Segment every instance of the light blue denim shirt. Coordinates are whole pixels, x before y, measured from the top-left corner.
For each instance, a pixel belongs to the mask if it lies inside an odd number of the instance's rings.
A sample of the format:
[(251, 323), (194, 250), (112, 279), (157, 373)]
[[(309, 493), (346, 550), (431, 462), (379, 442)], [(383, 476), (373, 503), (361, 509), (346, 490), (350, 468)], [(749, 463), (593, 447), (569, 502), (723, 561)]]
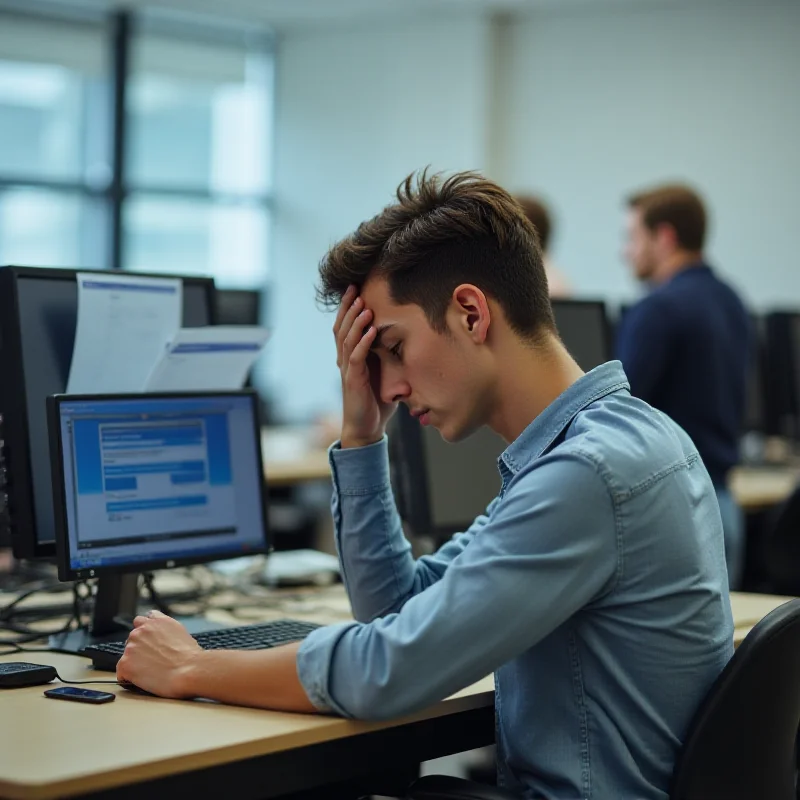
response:
[(733, 653), (733, 632), (719, 510), (709, 475), (688, 436), (667, 417), (631, 395), (621, 364), (611, 361), (582, 377), (534, 420), (500, 457), (501, 491), (482, 516), (433, 555), (414, 560), (401, 529), (390, 486), (386, 440), (364, 448), (330, 450), (334, 481), (333, 515), (344, 580), (357, 621), (315, 630), (301, 646), (297, 661), (300, 680), (315, 706), (357, 718), (384, 719), (421, 709), (495, 671), (498, 763), (500, 782), (530, 798), (606, 800), (666, 798), (676, 756), (697, 705)]

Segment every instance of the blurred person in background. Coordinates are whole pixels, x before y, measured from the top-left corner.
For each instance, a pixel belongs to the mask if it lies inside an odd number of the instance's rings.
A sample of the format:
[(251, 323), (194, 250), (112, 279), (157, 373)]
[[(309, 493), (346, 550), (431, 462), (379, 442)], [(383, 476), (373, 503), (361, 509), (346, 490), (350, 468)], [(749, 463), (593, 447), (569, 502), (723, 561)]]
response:
[(545, 271), (547, 276), (550, 298), (565, 298), (570, 296), (572, 292), (570, 284), (563, 272), (553, 261), (550, 255), (549, 247), (553, 227), (551, 215), (542, 200), (531, 195), (521, 195), (516, 198), (528, 219), (533, 225), (538, 233)]
[(744, 557), (744, 518), (727, 485), (729, 471), (737, 463), (745, 409), (747, 365), (751, 334), (748, 314), (738, 294), (713, 271), (703, 254), (707, 223), (706, 208), (697, 193), (684, 185), (663, 185), (633, 194), (626, 199), (628, 207), (624, 256), (637, 279), (648, 286), (649, 293), (622, 317), (617, 338), (617, 354), (629, 379), (632, 393), (670, 416), (690, 435), (703, 459), (717, 493), (723, 525), (730, 589), (740, 586)]

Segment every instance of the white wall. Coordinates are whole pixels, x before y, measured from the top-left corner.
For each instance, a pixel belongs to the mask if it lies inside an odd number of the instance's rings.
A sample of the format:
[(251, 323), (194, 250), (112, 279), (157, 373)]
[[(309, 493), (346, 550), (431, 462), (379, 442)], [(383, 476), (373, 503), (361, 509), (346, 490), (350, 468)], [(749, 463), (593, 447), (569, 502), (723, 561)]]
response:
[(552, 202), (560, 221), (555, 254), (582, 292), (614, 298), (633, 294), (634, 288), (618, 255), (621, 241), (622, 201), (626, 193), (649, 183), (674, 178), (689, 180), (704, 192), (713, 216), (709, 251), (716, 264), (756, 307), (791, 303), (800, 307), (800, 251), (797, 245), (798, 188), (800, 184), (800, 3), (792, 2), (665, 3), (657, 7), (616, 6), (568, 12), (541, 11), (512, 27), (507, 106), (511, 112), (504, 120), (502, 174), (496, 176), (511, 188), (540, 189)]
[(571, 8), (548, 7), (492, 23), (475, 15), (407, 21), (379, 21), (357, 28), (336, 27), (286, 33), (278, 43), (275, 181), (276, 208), (272, 265), (273, 286), (271, 322), (276, 332), (266, 354), (269, 379), (283, 419), (298, 420), (339, 405), (339, 391), (331, 331), (333, 317), (316, 309), (313, 294), (318, 262), (330, 244), (390, 201), (393, 188), (408, 172), (427, 164), (446, 170), (481, 168), (513, 190), (539, 190), (551, 201), (559, 221), (554, 252), (581, 294), (617, 301), (637, 292), (619, 258), (624, 196), (632, 190), (663, 179), (689, 179), (705, 194), (713, 215), (709, 251), (712, 259), (756, 308), (777, 304), (800, 306), (800, 252), (796, 246), (797, 191), (800, 186), (800, 4), (793, 0), (765, 0), (761, 2), (656, 0), (647, 7), (610, 1)]
[(288, 33), (279, 41), (277, 63), (275, 182), (276, 205), (271, 276), (271, 324), (275, 330), (266, 355), (268, 377), (281, 417), (294, 421), (338, 406), (340, 389), (332, 335), (333, 314), (319, 312), (313, 299), (318, 263), (331, 244), (390, 202), (393, 189), (409, 172), (429, 164), (444, 170), (482, 168), (485, 149), (488, 24), (475, 16), (429, 19), (355, 28)]

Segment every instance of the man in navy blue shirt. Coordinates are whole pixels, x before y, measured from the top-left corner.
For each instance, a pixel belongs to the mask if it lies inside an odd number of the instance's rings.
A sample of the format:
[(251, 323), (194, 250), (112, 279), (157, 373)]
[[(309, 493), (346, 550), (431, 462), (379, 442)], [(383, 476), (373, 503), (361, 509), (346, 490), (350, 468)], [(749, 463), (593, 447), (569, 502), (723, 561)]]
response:
[(728, 472), (738, 462), (738, 441), (741, 433), (745, 402), (750, 326), (747, 310), (734, 290), (716, 276), (702, 255), (706, 228), (706, 213), (699, 195), (683, 185), (665, 185), (629, 197), (625, 256), (637, 278), (650, 286), (651, 292), (623, 316), (618, 335), (616, 351), (629, 379), (632, 393), (671, 416), (692, 438), (710, 474), (716, 490), (722, 517), (730, 588), (738, 587), (743, 564), (743, 526), (741, 513), (727, 487)]

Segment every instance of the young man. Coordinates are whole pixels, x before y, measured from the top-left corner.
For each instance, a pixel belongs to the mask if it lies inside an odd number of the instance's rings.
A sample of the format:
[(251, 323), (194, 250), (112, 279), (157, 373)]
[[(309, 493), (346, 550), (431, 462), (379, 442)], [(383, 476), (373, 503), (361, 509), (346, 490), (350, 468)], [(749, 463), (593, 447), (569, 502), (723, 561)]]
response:
[[(696, 707), (732, 653), (732, 622), (726, 586), (720, 516), (709, 477), (690, 439), (668, 418), (630, 395), (620, 364), (609, 363), (584, 376), (556, 335), (536, 235), (520, 208), (502, 188), (469, 172), (442, 180), (425, 174), (400, 186), (397, 201), (329, 251), (321, 266), (321, 295), (339, 307), (334, 327), (343, 391), (343, 428), (340, 442), (332, 447), (333, 511), (342, 570), (356, 621), (316, 630), (303, 643), (263, 652), (202, 652), (176, 622), (162, 615), (138, 619), (117, 674), (151, 692), (172, 697), (202, 696), (245, 705), (305, 711), (317, 709), (363, 718), (388, 718), (428, 706), (494, 671), (497, 686), (498, 764), (501, 782), (530, 798), (665, 799), (676, 756)], [(510, 443), (499, 462), (502, 492), (472, 526), (433, 555), (414, 561), (403, 535), (390, 488), (385, 427), (398, 402), (405, 402), (422, 425), (433, 425), (452, 442), (487, 424)]]
[(632, 393), (672, 417), (690, 435), (706, 465), (715, 488), (722, 515), (727, 566), (730, 589), (738, 588), (744, 564), (744, 527), (740, 512), (727, 486), (728, 472), (737, 463), (744, 416), (751, 330), (747, 311), (735, 291), (716, 276), (703, 256), (707, 212), (695, 191), (680, 185), (664, 185), (631, 196), (628, 200), (627, 240), (624, 254), (638, 280), (650, 285), (652, 292), (624, 315), (618, 335), (618, 354), (630, 382)]

